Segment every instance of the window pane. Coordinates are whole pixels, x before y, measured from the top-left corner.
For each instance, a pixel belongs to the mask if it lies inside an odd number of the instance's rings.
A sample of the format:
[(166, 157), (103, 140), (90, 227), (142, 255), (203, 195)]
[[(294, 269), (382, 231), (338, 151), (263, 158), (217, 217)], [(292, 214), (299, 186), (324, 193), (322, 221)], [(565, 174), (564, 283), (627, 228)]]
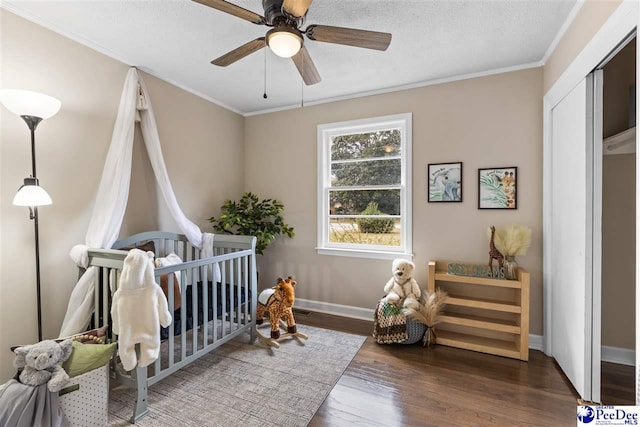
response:
[(360, 159), (401, 155), (401, 136), (399, 128), (389, 130), (343, 135), (333, 137), (331, 143), (331, 161), (340, 160)]
[(348, 186), (390, 185), (400, 185), (401, 181), (401, 159), (395, 159), (366, 161), (353, 163), (335, 163), (331, 165), (331, 186), (335, 187)]
[[(329, 206), (330, 214), (335, 215), (359, 215), (363, 214), (370, 215), (400, 215), (400, 189), (392, 190), (330, 190), (329, 195)], [(372, 203), (377, 205), (377, 213), (363, 213)]]
[[(359, 219), (339, 219), (333, 218), (330, 221), (329, 234), (329, 241), (333, 243), (356, 244), (374, 245), (395, 246), (401, 246), (400, 219), (390, 219), (390, 226), (386, 230), (378, 229), (364, 229), (369, 232), (363, 232), (362, 224), (358, 223)], [(366, 219), (360, 219), (361, 222)]]

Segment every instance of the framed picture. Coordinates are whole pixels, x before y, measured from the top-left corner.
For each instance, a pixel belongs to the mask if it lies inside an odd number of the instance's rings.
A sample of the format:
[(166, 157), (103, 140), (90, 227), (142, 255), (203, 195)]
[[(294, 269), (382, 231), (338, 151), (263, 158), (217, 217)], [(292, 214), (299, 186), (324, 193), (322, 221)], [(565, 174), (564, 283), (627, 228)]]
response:
[(478, 209), (517, 209), (517, 167), (504, 167), (500, 168), (478, 169), (478, 184), (479, 188), (478, 195)]
[(462, 202), (462, 162), (457, 162), (453, 163), (444, 163), (428, 164), (428, 202)]

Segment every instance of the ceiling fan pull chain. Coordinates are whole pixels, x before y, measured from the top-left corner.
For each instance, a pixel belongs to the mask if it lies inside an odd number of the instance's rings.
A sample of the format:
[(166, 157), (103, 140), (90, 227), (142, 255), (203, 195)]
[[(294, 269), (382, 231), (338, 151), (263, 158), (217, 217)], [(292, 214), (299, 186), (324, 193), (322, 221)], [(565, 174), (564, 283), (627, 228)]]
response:
[[(305, 107), (304, 106), (304, 80), (305, 79), (301, 78), (301, 108)], [(301, 64), (302, 72), (302, 77), (304, 74), (304, 61), (302, 61), (302, 66)]]
[(267, 93), (267, 49), (264, 49), (264, 89), (263, 98), (266, 99), (268, 98)]

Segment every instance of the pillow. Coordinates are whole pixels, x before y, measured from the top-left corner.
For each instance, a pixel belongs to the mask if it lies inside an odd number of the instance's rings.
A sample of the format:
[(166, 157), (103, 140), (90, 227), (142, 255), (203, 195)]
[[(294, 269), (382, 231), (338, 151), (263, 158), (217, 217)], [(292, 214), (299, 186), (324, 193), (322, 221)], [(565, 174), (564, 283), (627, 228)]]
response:
[[(181, 275), (179, 271), (174, 273), (173, 283), (174, 303), (173, 311), (181, 308)], [(156, 267), (164, 267), (183, 263), (180, 257), (174, 253), (171, 253), (163, 258), (156, 258), (155, 263)], [(160, 276), (160, 285), (168, 302), (169, 296), (168, 288), (169, 282), (168, 274), (164, 274)]]
[(125, 251), (128, 251), (132, 249), (139, 249), (145, 252), (151, 251), (155, 254), (156, 253), (155, 249), (155, 245), (153, 240), (149, 240), (151, 241), (144, 242), (137, 245), (130, 246), (121, 248), (114, 248), (117, 249)]
[(83, 344), (76, 341), (72, 342), (73, 350), (68, 360), (63, 364), (63, 368), (71, 378), (88, 372), (101, 367), (107, 364), (111, 358), (116, 347), (116, 343), (106, 344)]

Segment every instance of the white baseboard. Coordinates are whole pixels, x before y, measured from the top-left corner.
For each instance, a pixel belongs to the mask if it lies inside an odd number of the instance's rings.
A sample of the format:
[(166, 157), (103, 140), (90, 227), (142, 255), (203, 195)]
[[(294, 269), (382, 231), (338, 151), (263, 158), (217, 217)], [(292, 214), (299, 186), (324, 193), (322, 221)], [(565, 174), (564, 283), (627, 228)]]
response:
[(631, 366), (635, 366), (635, 351), (630, 349), (606, 346), (601, 346), (601, 359), (603, 362), (607, 362)]
[(543, 351), (543, 336), (539, 335), (531, 334), (529, 336), (529, 349)]
[(311, 300), (296, 298), (295, 303), (295, 308), (317, 312), (362, 320), (373, 321), (374, 315), (374, 309), (370, 309), (352, 306), (323, 302)]
[[(631, 366), (635, 366), (635, 350), (608, 346), (601, 346), (601, 361)], [(543, 336), (539, 335), (530, 334), (529, 339), (529, 349), (544, 351), (543, 344)]]

